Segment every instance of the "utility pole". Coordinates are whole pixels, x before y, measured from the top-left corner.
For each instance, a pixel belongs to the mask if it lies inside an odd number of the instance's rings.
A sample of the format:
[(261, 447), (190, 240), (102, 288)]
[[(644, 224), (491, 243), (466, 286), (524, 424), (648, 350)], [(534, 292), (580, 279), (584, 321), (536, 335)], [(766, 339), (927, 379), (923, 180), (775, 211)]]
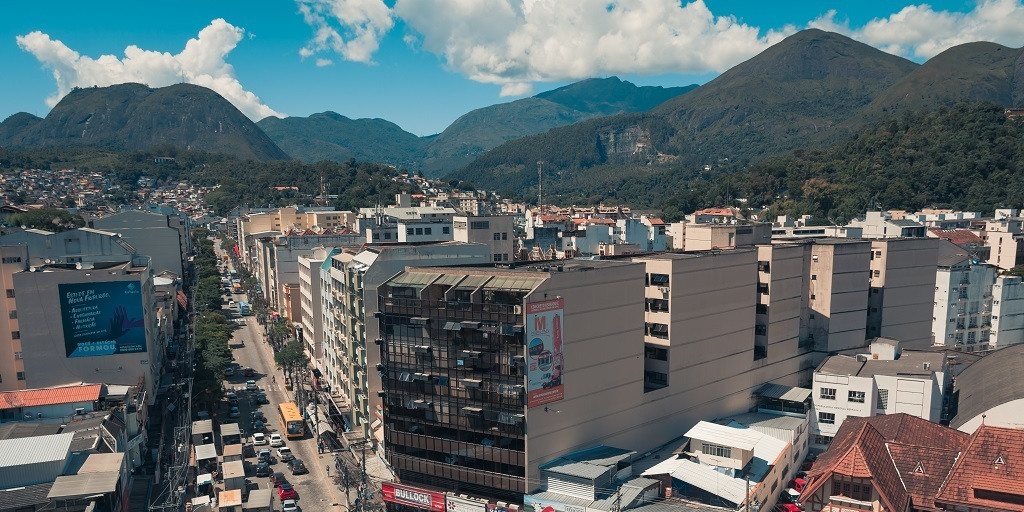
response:
[(538, 161), (538, 209), (542, 208), (543, 203), (542, 194), (542, 185), (543, 167), (544, 161)]
[(745, 512), (750, 512), (750, 479), (749, 475), (745, 478), (746, 487), (745, 510)]

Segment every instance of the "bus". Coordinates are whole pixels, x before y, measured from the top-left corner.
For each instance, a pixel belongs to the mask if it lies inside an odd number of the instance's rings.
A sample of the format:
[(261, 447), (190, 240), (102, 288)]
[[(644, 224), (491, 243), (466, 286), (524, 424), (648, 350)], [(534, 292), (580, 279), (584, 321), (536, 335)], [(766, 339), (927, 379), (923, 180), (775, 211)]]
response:
[(297, 406), (294, 402), (280, 403), (279, 410), (283, 425), (285, 426), (285, 436), (289, 439), (298, 439), (304, 437), (305, 433), (305, 424)]
[(250, 306), (248, 302), (238, 302), (238, 310), (239, 314), (243, 316), (247, 316), (251, 314), (251, 310)]

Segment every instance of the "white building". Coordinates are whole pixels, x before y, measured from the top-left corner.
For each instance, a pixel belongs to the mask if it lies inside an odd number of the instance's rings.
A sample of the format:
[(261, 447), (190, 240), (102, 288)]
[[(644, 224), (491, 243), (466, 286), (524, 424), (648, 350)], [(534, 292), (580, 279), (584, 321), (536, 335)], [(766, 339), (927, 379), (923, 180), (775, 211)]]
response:
[(870, 345), (870, 353), (850, 355), (834, 355), (825, 359), (815, 370), (813, 381), (813, 407), (811, 444), (817, 449), (825, 449), (847, 417), (869, 417), (882, 414), (905, 413), (934, 422), (940, 422), (944, 391), (947, 387), (949, 376), (945, 369), (945, 354), (937, 352), (901, 351), (898, 341), (877, 337)]
[(927, 228), (923, 225), (914, 220), (893, 218), (890, 212), (868, 211), (863, 219), (855, 219), (848, 224), (847, 228), (858, 228), (862, 230), (860, 236), (871, 239), (880, 238), (895, 238), (922, 237), (926, 236)]
[(480, 243), (488, 245), (491, 249), (492, 261), (496, 263), (501, 262), (512, 262), (515, 242), (514, 217), (510, 215), (495, 215), (493, 216), (456, 216), (453, 221), (454, 233), (453, 241), (468, 243)]

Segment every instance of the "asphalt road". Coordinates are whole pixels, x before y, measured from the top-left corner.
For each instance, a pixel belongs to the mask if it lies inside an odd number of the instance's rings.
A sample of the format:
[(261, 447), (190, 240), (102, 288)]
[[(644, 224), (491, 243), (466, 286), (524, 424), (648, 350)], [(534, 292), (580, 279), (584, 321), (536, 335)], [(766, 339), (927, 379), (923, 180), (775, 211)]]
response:
[[(275, 365), (272, 348), (263, 339), (263, 329), (253, 316), (247, 316), (243, 327), (235, 331), (232, 342), (233, 354), (239, 369), (250, 367), (255, 370), (255, 376), (247, 378), (239, 371), (224, 383), (227, 388), (244, 389), (246, 380), (255, 379), (261, 391), (266, 393), (270, 403), (259, 406), (252, 401), (248, 393), (239, 393), (240, 427), (248, 436), (245, 443), (251, 446), (251, 412), (256, 409), (261, 410), (267, 418), (266, 433), (283, 433), (284, 429), (278, 411), (279, 403), (295, 400), (292, 393), (285, 389), (283, 374)], [(272, 466), (273, 472), (283, 472), (288, 481), (292, 483), (299, 496), (298, 503), (302, 510), (310, 512), (332, 511), (348, 511), (348, 506), (344, 494), (331, 480), (328, 471), (334, 472), (334, 459), (332, 453), (318, 454), (316, 439), (308, 432), (304, 439), (285, 441), (295, 455), (303, 461), (308, 470), (309, 474), (292, 476), (286, 463), (276, 460), (276, 448), (271, 449), (275, 456), (275, 462)], [(255, 476), (256, 461), (255, 454), (247, 451), (246, 474), (252, 488), (272, 488), (268, 478)], [(281, 501), (274, 492), (274, 508), (280, 511)], [(246, 300), (244, 294), (233, 294), (235, 301)], [(239, 318), (237, 310), (231, 311), (225, 311), (231, 313), (230, 318)]]

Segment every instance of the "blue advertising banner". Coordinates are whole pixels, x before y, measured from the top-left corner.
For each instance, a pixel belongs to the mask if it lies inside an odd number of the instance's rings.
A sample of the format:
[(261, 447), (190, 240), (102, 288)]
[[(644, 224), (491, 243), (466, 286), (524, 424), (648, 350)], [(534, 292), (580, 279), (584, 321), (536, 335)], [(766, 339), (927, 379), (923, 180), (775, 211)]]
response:
[(146, 352), (146, 338), (141, 286), (137, 281), (59, 284), (59, 293), (65, 344), (67, 357), (82, 357), (141, 352)]

